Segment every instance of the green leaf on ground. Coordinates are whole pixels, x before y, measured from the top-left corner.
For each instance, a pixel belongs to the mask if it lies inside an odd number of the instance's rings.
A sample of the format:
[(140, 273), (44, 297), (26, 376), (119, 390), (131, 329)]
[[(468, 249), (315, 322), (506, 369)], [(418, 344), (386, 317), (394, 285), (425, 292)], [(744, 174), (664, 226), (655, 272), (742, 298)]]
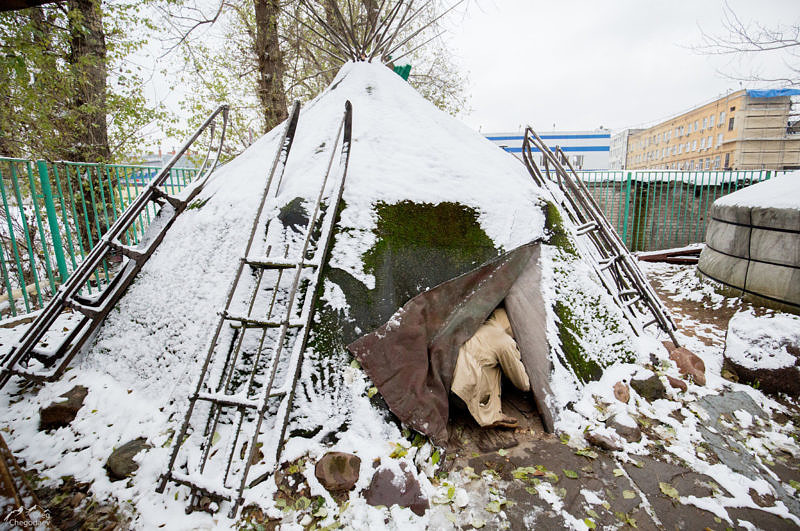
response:
[(659, 482), (659, 486), (662, 493), (671, 498), (675, 500), (678, 500), (680, 496), (676, 488), (668, 483), (663, 482)]
[(502, 448), (497, 451), (498, 455), (502, 456), (506, 456), (508, 453), (508, 451)]
[(572, 479), (577, 479), (578, 475), (575, 471), (571, 470), (563, 469), (564, 475), (569, 478)]
[(395, 444), (395, 449), (391, 452), (390, 457), (393, 458), (399, 458), (404, 456), (408, 454), (408, 449), (399, 444)]
[(630, 490), (623, 490), (623, 498), (626, 499), (634, 499), (636, 496), (635, 492)]
[(373, 386), (368, 389), (367, 394), (368, 398), (371, 398), (376, 395), (378, 391), (377, 387)]
[(599, 455), (594, 451), (589, 448), (583, 448), (585, 449), (580, 449), (575, 452), (576, 455), (584, 456), (592, 459), (596, 459)]
[(619, 477), (624, 475), (624, 471), (622, 469), (618, 468), (617, 468), (613, 470), (613, 474), (615, 477)]
[(597, 525), (594, 522), (594, 521), (589, 518), (585, 518), (584, 520), (584, 524), (590, 529), (596, 529)]
[(437, 448), (437, 450), (435, 450), (431, 457), (431, 460), (434, 465), (438, 464), (440, 460), (441, 454), (440, 456), (440, 452)]

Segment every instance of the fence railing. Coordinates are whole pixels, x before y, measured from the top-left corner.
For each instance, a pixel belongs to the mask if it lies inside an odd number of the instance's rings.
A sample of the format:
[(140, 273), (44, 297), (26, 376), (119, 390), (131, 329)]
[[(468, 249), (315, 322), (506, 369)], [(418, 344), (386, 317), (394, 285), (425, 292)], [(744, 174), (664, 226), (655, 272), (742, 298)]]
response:
[(704, 241), (711, 205), (718, 198), (781, 173), (769, 170), (722, 171), (613, 170), (609, 171), (582, 171), (578, 173), (607, 217), (631, 251), (645, 251), (672, 248)]
[[(0, 157), (0, 274), (2, 278), (0, 289), (0, 318), (33, 311), (43, 306), (130, 203), (159, 171), (160, 167), (134, 165), (36, 161)], [(136, 245), (157, 213), (154, 206), (150, 206), (139, 217), (137, 221), (125, 234), (123, 243)], [(197, 170), (189, 168), (173, 168), (164, 189), (172, 195), (187, 186), (195, 176)], [(116, 265), (105, 260), (87, 286), (89, 293), (99, 290), (109, 279), (109, 269)]]

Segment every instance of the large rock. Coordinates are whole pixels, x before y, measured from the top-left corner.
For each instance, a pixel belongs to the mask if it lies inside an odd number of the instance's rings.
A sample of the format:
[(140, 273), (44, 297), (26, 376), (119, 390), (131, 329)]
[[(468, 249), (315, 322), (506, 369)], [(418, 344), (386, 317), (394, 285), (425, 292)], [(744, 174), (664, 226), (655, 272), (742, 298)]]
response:
[(679, 347), (670, 351), (669, 356), (676, 364), (679, 370), (682, 375), (691, 377), (696, 384), (701, 385), (705, 385), (706, 381), (704, 361), (696, 355), (684, 347)]
[(641, 396), (647, 400), (650, 401), (667, 398), (666, 389), (659, 377), (654, 374), (649, 378), (644, 380), (631, 380), (631, 387)]
[(405, 462), (401, 462), (400, 467), (402, 474), (399, 478), (394, 470), (384, 467), (378, 469), (374, 474), (369, 486), (364, 492), (365, 498), (367, 503), (374, 506), (386, 506), (397, 505), (411, 509), (414, 513), (421, 516), (429, 507), (429, 503), (422, 493), (419, 483), (412, 472), (408, 468)]
[(54, 402), (47, 406), (40, 409), (40, 419), (39, 430), (45, 430), (68, 426), (75, 418), (83, 404), (88, 392), (87, 388), (79, 385), (74, 387), (69, 391), (60, 396), (66, 398), (66, 401)]
[(140, 452), (153, 447), (146, 442), (146, 437), (140, 437), (125, 444), (113, 451), (107, 461), (106, 465), (107, 473), (112, 481), (122, 480), (130, 476), (138, 469), (139, 465), (134, 461), (134, 457)]
[(315, 476), (326, 489), (331, 492), (340, 492), (352, 490), (359, 478), (359, 473), (361, 461), (359, 457), (349, 453), (341, 452), (328, 452), (318, 461), (315, 467)]

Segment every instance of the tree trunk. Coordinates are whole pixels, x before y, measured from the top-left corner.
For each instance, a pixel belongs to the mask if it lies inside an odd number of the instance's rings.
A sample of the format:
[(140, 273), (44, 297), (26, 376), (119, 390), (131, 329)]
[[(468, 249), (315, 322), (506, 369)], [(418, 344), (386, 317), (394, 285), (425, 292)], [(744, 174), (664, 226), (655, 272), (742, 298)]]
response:
[(71, 49), (69, 58), (74, 77), (75, 93), (72, 104), (75, 120), (74, 140), (71, 149), (72, 159), (85, 162), (98, 162), (109, 161), (110, 157), (106, 117), (107, 70), (105, 37), (102, 19), (101, 0), (68, 0), (68, 13)]
[(286, 96), (283, 85), (284, 65), (279, 45), (278, 28), (278, 17), (280, 10), (279, 0), (254, 0), (256, 20), (256, 33), (254, 46), (258, 69), (257, 74), (257, 92), (264, 121), (264, 132), (268, 132), (288, 117)]

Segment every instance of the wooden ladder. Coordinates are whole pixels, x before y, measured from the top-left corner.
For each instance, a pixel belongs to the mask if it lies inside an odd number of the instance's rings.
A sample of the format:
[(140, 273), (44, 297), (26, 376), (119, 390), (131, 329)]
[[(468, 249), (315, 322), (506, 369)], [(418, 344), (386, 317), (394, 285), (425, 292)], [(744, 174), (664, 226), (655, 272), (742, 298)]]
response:
[[(604, 287), (621, 309), (637, 335), (644, 329), (655, 324), (670, 336), (673, 343), (679, 346), (674, 332), (677, 328), (669, 313), (643, 274), (636, 261), (604, 214), (560, 147), (551, 150), (529, 125), (524, 134), (522, 153), (523, 160), (534, 181), (548, 192), (567, 214), (575, 229), (582, 255), (588, 259)], [(542, 153), (544, 173), (536, 163), (533, 154), (534, 149)], [(557, 184), (559, 193), (555, 193), (551, 186), (553, 182)]]
[[(176, 219), (204, 186), (217, 167), (224, 142), (230, 107), (222, 105), (212, 113), (160, 172), (124, 211), (64, 283), (24, 334), (3, 358), (0, 364), (0, 389), (15, 375), (34, 381), (53, 381), (59, 378), (73, 358), (100, 325), (160, 243)], [(209, 144), (205, 158), (187, 195), (181, 198), (170, 195), (162, 187), (169, 177), (172, 168), (206, 130), (209, 134)], [(85, 288), (95, 272), (112, 253), (122, 255), (122, 263), (117, 273), (101, 291), (90, 295), (85, 293)], [(151, 202), (159, 207), (159, 221), (152, 224), (144, 240), (135, 246), (122, 243), (127, 231), (134, 225)], [(45, 335), (52, 331), (57, 335), (61, 334), (57, 322), (62, 315), (70, 311), (82, 314), (77, 324), (55, 345), (45, 347), (42, 343)], [(38, 360), (45, 368), (28, 366), (31, 358)], [(221, 119), (221, 127), (216, 127)]]
[[(295, 105), (270, 171), (245, 249), (211, 340), (181, 428), (175, 437), (167, 470), (161, 477), (157, 490), (162, 493), (169, 481), (190, 487), (191, 492), (187, 512), (195, 510), (214, 511), (213, 503), (230, 502), (229, 516), (234, 519), (243, 500), (244, 490), (269, 478), (278, 465), (302, 359), (307, 342), (323, 268), (331, 244), (335, 221), (345, 185), (351, 144), (352, 106), (348, 100), (310, 218), (292, 244), (274, 246), (274, 231), (291, 231), (274, 222), (275, 217), (261, 220), (268, 197), (277, 197), (299, 118), (299, 103)], [(252, 256), (256, 234), (266, 234), (264, 256)], [(340, 140), (341, 144), (337, 176), (331, 174)], [(202, 422), (193, 426), (194, 418)], [(331, 189), (326, 200), (326, 188)]]

